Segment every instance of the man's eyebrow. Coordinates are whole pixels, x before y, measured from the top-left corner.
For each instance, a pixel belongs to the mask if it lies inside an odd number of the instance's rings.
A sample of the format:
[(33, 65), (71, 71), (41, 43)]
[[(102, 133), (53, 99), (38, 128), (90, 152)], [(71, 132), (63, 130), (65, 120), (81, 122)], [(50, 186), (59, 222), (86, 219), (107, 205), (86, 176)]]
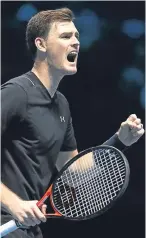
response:
[[(73, 32), (69, 31), (65, 31), (61, 33), (61, 35), (66, 34), (73, 34)], [(75, 35), (79, 36), (79, 32), (77, 31), (76, 30)]]

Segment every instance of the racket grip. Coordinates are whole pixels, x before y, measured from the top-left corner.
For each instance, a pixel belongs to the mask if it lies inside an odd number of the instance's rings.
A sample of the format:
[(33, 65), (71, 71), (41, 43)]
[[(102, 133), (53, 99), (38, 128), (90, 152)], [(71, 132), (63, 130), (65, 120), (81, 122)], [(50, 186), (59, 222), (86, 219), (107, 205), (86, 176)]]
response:
[(14, 220), (12, 220), (0, 226), (0, 237), (3, 237), (19, 228), (21, 225), (22, 224), (18, 224), (20, 223)]

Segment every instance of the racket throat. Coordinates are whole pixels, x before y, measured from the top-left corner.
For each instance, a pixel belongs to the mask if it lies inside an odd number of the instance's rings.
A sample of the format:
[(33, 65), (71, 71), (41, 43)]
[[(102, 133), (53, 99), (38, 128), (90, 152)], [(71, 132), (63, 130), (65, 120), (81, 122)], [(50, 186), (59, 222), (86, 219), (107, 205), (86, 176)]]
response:
[(40, 208), (44, 203), (47, 198), (51, 195), (52, 188), (52, 184), (50, 187), (41, 199), (42, 200), (40, 200), (37, 202), (37, 206)]
[(53, 198), (51, 193), (50, 197), (50, 201), (51, 207), (54, 212), (55, 213), (49, 213), (45, 214), (46, 218), (54, 218), (52, 217), (57, 218), (62, 217), (62, 213), (61, 215), (54, 206), (53, 203)]
[(45, 214), (45, 217), (48, 218), (58, 218), (63, 216), (58, 212), (54, 210), (55, 213), (54, 214), (50, 213)]

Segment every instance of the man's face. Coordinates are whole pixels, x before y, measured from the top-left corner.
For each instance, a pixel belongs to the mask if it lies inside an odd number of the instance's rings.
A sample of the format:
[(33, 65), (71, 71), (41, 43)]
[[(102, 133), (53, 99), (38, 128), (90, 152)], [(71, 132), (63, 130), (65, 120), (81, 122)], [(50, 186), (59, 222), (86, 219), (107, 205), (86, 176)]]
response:
[(46, 42), (47, 58), (48, 64), (57, 70), (59, 70), (62, 75), (69, 75), (73, 74), (77, 72), (77, 61), (80, 43), (79, 45), (79, 34), (73, 22), (56, 22), (58, 23), (53, 23), (49, 32)]

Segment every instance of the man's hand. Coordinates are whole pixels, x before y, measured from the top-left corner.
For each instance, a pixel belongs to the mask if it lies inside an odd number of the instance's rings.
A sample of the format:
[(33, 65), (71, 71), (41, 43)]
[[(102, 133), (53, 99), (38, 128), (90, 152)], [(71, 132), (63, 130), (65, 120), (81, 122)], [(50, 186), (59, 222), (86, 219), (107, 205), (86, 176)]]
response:
[(138, 117), (134, 114), (133, 114), (131, 115), (130, 115), (126, 121), (122, 123), (121, 124), (119, 131), (117, 133), (119, 139), (124, 145), (129, 146), (138, 141), (140, 137), (144, 134), (143, 124), (141, 124), (141, 119), (137, 118)]
[[(34, 226), (41, 223), (46, 221), (46, 218), (44, 214), (46, 213), (46, 205), (44, 204), (42, 205), (41, 210), (37, 207), (36, 203), (38, 202), (37, 200), (29, 201), (24, 201), (20, 199), (18, 202), (18, 199), (16, 205), (12, 204), (9, 207), (9, 211), (14, 218), (15, 219), (21, 223), (22, 225), (27, 226)], [(42, 209), (42, 213), (41, 211)]]

